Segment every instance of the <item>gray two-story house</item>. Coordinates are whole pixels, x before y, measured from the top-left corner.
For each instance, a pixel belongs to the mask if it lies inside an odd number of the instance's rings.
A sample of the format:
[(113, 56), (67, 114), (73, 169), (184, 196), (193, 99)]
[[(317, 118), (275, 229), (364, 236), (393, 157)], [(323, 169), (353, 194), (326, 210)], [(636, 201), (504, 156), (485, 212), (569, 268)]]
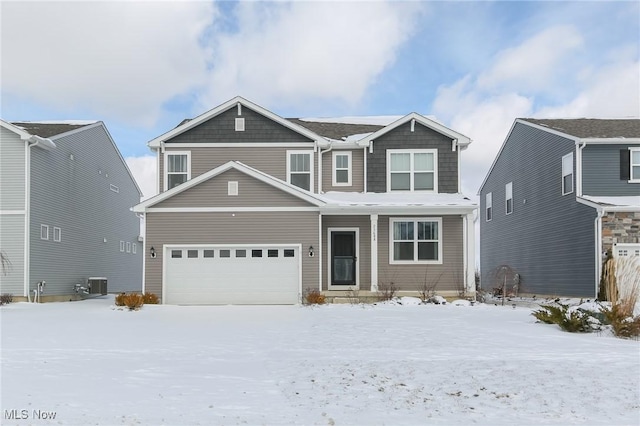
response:
[(416, 294), (426, 285), (443, 295), (474, 295), (474, 214), (477, 206), (460, 192), (460, 156), (470, 142), (469, 138), (415, 112), (385, 126), (283, 118), (239, 96), (151, 140), (147, 145), (157, 154), (159, 194), (133, 208), (145, 216), (144, 289), (159, 295), (165, 304), (298, 304), (305, 293), (314, 289), (332, 297), (348, 295), (371, 296), (392, 285), (404, 294)]
[(125, 162), (105, 126), (102, 122), (65, 121), (61, 122), (0, 122), (0, 249), (8, 262), (0, 273), (0, 292), (11, 294), (18, 300), (73, 300), (86, 296), (88, 278), (96, 278), (103, 293), (105, 278), (107, 292), (142, 291), (142, 242), (140, 238), (140, 219), (130, 208), (140, 201), (141, 193)]
[(520, 292), (532, 294), (584, 297), (597, 297), (602, 263), (608, 250), (615, 256), (640, 255), (640, 119), (516, 119), (480, 189), (480, 248), (482, 287), (488, 289), (517, 284)]

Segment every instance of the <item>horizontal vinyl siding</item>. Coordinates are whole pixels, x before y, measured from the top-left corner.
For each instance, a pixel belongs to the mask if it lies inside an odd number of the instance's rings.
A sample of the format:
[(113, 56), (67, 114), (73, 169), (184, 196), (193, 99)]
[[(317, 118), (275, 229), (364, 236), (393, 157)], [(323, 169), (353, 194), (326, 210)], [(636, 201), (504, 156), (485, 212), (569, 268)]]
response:
[[(589, 144), (582, 150), (583, 166), (583, 194), (595, 196), (636, 196), (640, 195), (640, 183), (630, 183), (626, 180), (620, 180), (620, 150), (628, 150), (630, 145), (593, 145)], [(636, 147), (640, 147), (640, 145), (632, 145)]]
[(24, 245), (25, 241), (25, 216), (21, 214), (11, 215), (0, 215), (0, 249), (9, 261), (9, 263), (4, 271), (0, 270), (0, 294), (8, 293), (17, 296), (24, 296), (25, 249)]
[(370, 220), (369, 216), (323, 216), (322, 221), (322, 231), (323, 245), (322, 249), (323, 269), (323, 281), (322, 286), (323, 290), (327, 290), (327, 286), (331, 278), (328, 269), (329, 262), (328, 243), (328, 228), (359, 228), (359, 255), (357, 261), (357, 265), (359, 269), (359, 279), (360, 289), (365, 290), (370, 290), (371, 286), (371, 251)]
[(25, 150), (26, 142), (22, 141), (18, 135), (0, 126), (0, 210), (19, 210), (23, 211), (25, 208), (25, 166)]
[[(398, 290), (414, 291), (422, 289), (423, 283), (436, 284), (435, 291), (454, 291), (463, 288), (464, 279), (463, 262), (463, 221), (461, 216), (442, 216), (443, 263), (439, 265), (412, 264), (392, 265), (389, 260), (390, 242), (390, 218), (395, 219), (404, 216), (379, 216), (378, 225), (379, 247), (378, 245), (379, 287), (393, 283)], [(439, 216), (424, 216), (431, 218)]]
[[(205, 147), (201, 148), (167, 148), (165, 152), (178, 151), (191, 151), (191, 177), (192, 179), (230, 161), (238, 161), (261, 171), (281, 180), (286, 181), (287, 177), (287, 150), (306, 150), (306, 148), (288, 148), (282, 147), (264, 148), (248, 147), (230, 148)], [(313, 193), (317, 187), (317, 157), (318, 153), (313, 153), (312, 169), (314, 174), (314, 184)], [(161, 177), (160, 182), (162, 193), (164, 182), (164, 155), (161, 155), (159, 172)], [(312, 146), (308, 150), (313, 151)]]
[[(486, 291), (499, 285), (495, 277), (496, 269), (505, 264), (521, 275), (520, 291), (532, 294), (595, 297), (595, 257), (594, 228), (595, 210), (575, 201), (575, 193), (562, 196), (562, 156), (575, 151), (574, 141), (517, 123), (512, 132), (481, 192), (480, 228), (481, 232), (480, 246), (482, 286)], [(505, 185), (513, 181), (513, 214), (505, 215)], [(493, 220), (486, 222), (486, 195), (492, 191)]]
[(410, 129), (411, 124), (408, 122), (374, 140), (373, 153), (367, 153), (367, 192), (387, 192), (387, 149), (438, 149), (438, 193), (458, 193), (458, 151), (451, 150), (452, 139), (426, 127), (418, 123), (415, 124), (414, 133)]
[[(155, 293), (160, 296), (162, 291), (162, 248), (164, 244), (302, 244), (302, 280), (303, 292), (310, 288), (318, 288), (318, 256), (312, 257), (306, 255), (309, 246), (319, 247), (318, 234), (318, 212), (292, 212), (285, 215), (278, 212), (239, 212), (237, 213), (146, 213), (146, 220), (146, 280), (145, 291)], [(151, 258), (148, 254), (148, 249), (153, 246), (156, 250), (157, 258)]]
[[(333, 191), (350, 192), (364, 192), (364, 149), (355, 149), (353, 150), (337, 150), (324, 153), (322, 157), (322, 188), (323, 192)], [(333, 152), (351, 152), (352, 164), (352, 186), (333, 186), (333, 171), (334, 167), (333, 160)]]
[[(96, 126), (58, 138), (54, 138), (57, 148), (50, 151), (32, 149), (31, 175), (31, 223), (30, 284), (32, 288), (37, 281), (46, 280), (45, 295), (64, 295), (74, 293), (73, 286), (92, 276), (107, 277), (109, 292), (140, 291), (142, 286), (142, 243), (138, 242), (140, 221), (129, 208), (139, 202), (139, 195), (135, 186), (103, 127)], [(120, 252), (120, 240), (137, 246), (137, 254)], [(49, 240), (40, 240), (41, 223), (49, 226)], [(53, 227), (60, 227), (62, 232), (61, 242), (53, 241)], [(109, 189), (112, 184), (119, 188), (118, 194)]]
[[(281, 207), (312, 207), (310, 203), (236, 170), (229, 170), (170, 198), (152, 207), (154, 208), (177, 207)], [(238, 196), (228, 196), (228, 185), (230, 181), (238, 182)]]

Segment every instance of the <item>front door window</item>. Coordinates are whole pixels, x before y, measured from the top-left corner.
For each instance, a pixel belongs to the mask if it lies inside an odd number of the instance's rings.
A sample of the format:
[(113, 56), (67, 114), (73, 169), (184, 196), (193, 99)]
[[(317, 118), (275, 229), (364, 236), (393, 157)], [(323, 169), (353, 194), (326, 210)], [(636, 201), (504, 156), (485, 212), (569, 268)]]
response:
[(332, 269), (331, 274), (332, 285), (356, 285), (356, 240), (354, 231), (335, 231), (331, 233), (331, 255)]

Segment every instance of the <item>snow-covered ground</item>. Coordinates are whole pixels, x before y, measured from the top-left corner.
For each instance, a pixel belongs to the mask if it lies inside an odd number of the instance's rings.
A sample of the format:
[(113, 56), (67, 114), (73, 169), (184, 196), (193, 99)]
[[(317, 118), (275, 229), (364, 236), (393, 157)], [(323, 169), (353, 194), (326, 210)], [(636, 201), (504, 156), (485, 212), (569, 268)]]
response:
[[(638, 425), (640, 421), (640, 343), (600, 334), (569, 334), (552, 325), (536, 324), (530, 308), (487, 305), (464, 306), (444, 305), (335, 305), (316, 307), (288, 306), (221, 306), (199, 307), (146, 305), (138, 313), (114, 309), (112, 296), (80, 302), (39, 304), (18, 303), (1, 307), (1, 424), (191, 425), (278, 424), (367, 425), (484, 424), (488, 425), (569, 424)], [(37, 419), (38, 413), (56, 417), (52, 420)]]

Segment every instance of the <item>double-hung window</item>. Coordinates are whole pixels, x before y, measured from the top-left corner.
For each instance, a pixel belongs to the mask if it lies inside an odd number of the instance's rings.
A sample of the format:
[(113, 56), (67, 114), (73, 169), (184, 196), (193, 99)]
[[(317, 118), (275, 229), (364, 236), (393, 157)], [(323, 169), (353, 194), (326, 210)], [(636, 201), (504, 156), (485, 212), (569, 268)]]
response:
[(573, 153), (570, 153), (562, 157), (562, 195), (566, 195), (573, 192), (573, 177), (574, 173), (573, 158)]
[(313, 151), (287, 151), (287, 182), (306, 190), (312, 191), (313, 185)]
[(387, 191), (433, 191), (437, 192), (437, 149), (412, 150), (398, 149), (391, 149), (387, 151)]
[(190, 161), (190, 152), (165, 152), (165, 190), (171, 189), (185, 182), (191, 178), (190, 173), (191, 166)]
[(333, 151), (333, 169), (332, 186), (350, 186), (352, 177), (352, 164), (351, 151), (347, 152)]
[(640, 148), (629, 148), (630, 154), (630, 180), (634, 182), (640, 182)]
[(506, 214), (508, 215), (512, 213), (513, 213), (513, 186), (512, 182), (510, 182), (505, 185), (505, 204)]
[(403, 218), (401, 219), (391, 219), (390, 224), (390, 263), (394, 264), (411, 263), (429, 263), (442, 264), (442, 218), (423, 218), (407, 219)]
[(490, 192), (486, 194), (485, 199), (486, 219), (486, 221), (491, 221), (492, 219), (492, 193)]

